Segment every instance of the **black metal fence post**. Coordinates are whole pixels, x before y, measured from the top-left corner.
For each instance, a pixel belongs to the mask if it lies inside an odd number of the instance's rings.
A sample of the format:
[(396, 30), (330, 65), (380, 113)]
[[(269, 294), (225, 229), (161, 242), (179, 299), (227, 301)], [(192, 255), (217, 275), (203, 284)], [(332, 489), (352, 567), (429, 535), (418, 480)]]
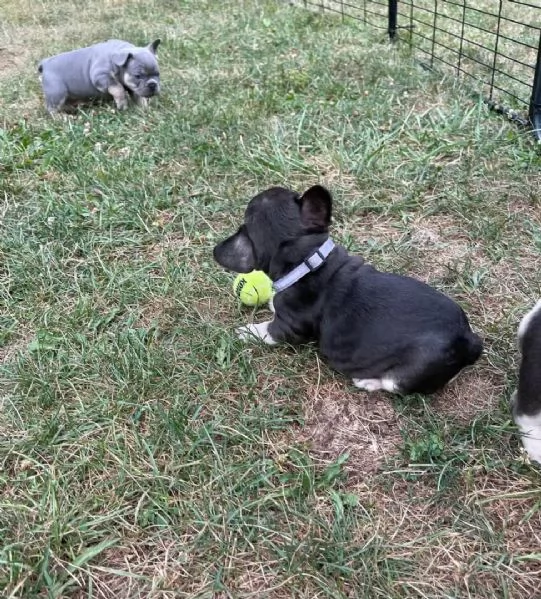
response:
[(391, 41), (395, 41), (394, 40), (396, 36), (397, 24), (398, 0), (389, 0), (388, 11), (388, 34)]
[(307, 8), (340, 14), (344, 18), (350, 18), (387, 32), (390, 42), (396, 42), (403, 29), (407, 30), (409, 47), (424, 58), (420, 65), (431, 70), (438, 64), (443, 70), (450, 66), (461, 76), (475, 82), (471, 91), (478, 91), (490, 107), (522, 125), (532, 127), (537, 139), (541, 143), (541, 25), (539, 18), (541, 11), (540, 0), (500, 0), (477, 2), (469, 0), (287, 0), (293, 4), (302, 4)]
[(540, 32), (539, 46), (538, 50), (533, 83), (532, 93), (529, 108), (529, 116), (533, 129), (533, 131), (538, 140), (541, 141), (541, 34)]

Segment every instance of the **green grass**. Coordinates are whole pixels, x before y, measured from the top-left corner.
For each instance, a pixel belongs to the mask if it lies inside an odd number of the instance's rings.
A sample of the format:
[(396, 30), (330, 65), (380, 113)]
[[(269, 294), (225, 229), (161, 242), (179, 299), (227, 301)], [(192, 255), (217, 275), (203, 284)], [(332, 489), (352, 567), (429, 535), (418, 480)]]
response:
[[(3, 597), (301, 598), (330, 597), (531, 597), (539, 591), (541, 474), (523, 458), (506, 403), (516, 383), (515, 332), (520, 318), (540, 295), (539, 155), (532, 137), (488, 111), (452, 79), (436, 78), (417, 68), (403, 47), (388, 48), (376, 31), (279, 2), (110, 1), (30, 3), (7, 0), (0, 44), (0, 223), (0, 590)], [(379, 267), (418, 276), (453, 296), (464, 306), (487, 345), (483, 360), (434, 398), (367, 396), (320, 361), (313, 347), (271, 349), (238, 342), (234, 326), (266, 316), (238, 308), (230, 293), (231, 277), (212, 262), (212, 245), (237, 227), (248, 199), (264, 187), (281, 183), (300, 190), (318, 181), (328, 185), (336, 197), (334, 238)], [(52, 121), (45, 115), (34, 65), (42, 56), (115, 35), (141, 43), (159, 37), (163, 93), (148, 112), (115, 113), (110, 105), (82, 107), (74, 116)]]

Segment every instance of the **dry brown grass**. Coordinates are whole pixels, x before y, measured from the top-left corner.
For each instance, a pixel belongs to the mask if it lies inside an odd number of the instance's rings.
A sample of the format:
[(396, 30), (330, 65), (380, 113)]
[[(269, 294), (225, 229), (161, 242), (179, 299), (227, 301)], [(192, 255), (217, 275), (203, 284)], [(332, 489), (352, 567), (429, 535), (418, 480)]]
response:
[(303, 409), (306, 420), (304, 427), (299, 433), (302, 441), (307, 442), (316, 459), (322, 463), (334, 462), (343, 453), (350, 455), (345, 468), (353, 481), (365, 478), (379, 471), (387, 459), (395, 455), (402, 442), (400, 431), (400, 420), (393, 408), (389, 397), (380, 393), (370, 394), (351, 388), (346, 381), (340, 380), (316, 385), (309, 383), (305, 393)]
[[(179, 3), (128, 1), (42, 2), (4, 2), (0, 57), (6, 102), (0, 108), (7, 123), (7, 165), (0, 184), (8, 202), (2, 214), (3, 289), (9, 326), (21, 325), (0, 350), (4, 379), (0, 404), (0, 537), (0, 584), (9, 596), (195, 598), (275, 599), (439, 597), (525, 599), (539, 595), (540, 476), (522, 454), (505, 403), (516, 381), (515, 335), (519, 317), (539, 293), (539, 170), (532, 145), (505, 122), (492, 118), (448, 77), (434, 82), (373, 31), (272, 3)], [(220, 236), (235, 229), (248, 197), (269, 184), (286, 184), (299, 190), (317, 181), (327, 184), (336, 196), (334, 235), (379, 268), (412, 274), (457, 298), (485, 339), (486, 355), (433, 398), (399, 398), (361, 392), (321, 362), (314, 348), (241, 346), (232, 330), (247, 321), (268, 319), (269, 313), (239, 308), (230, 292), (231, 276), (212, 265), (212, 247)], [(34, 64), (41, 56), (109, 36), (119, 26), (127, 36), (163, 35), (164, 96), (147, 118), (99, 107), (51, 124), (43, 115)], [(50, 351), (27, 352), (36, 330), (66, 333)], [(80, 563), (85, 551), (111, 539), (115, 544)], [(38, 272), (32, 270), (36, 253), (49, 251)], [(43, 225), (54, 214), (59, 229)]]

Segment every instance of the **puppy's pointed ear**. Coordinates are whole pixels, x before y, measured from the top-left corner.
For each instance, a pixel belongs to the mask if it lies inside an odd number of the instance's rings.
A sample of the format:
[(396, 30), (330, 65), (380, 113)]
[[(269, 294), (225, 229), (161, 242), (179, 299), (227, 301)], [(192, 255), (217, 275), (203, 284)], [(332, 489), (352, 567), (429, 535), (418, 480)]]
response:
[(151, 53), (155, 55), (157, 51), (158, 46), (160, 45), (161, 41), (160, 39), (157, 39), (155, 40), (149, 44), (148, 44), (147, 48)]
[(213, 253), (215, 261), (226, 269), (239, 273), (243, 273), (250, 272), (256, 268), (256, 258), (253, 244), (242, 226), (237, 233), (215, 246)]
[(324, 187), (320, 185), (315, 185), (310, 188), (300, 197), (299, 201), (301, 208), (301, 221), (304, 226), (308, 228), (324, 229), (328, 228), (331, 220), (332, 210), (332, 197), (329, 191)]
[(124, 67), (127, 63), (129, 59), (134, 55), (128, 50), (123, 50), (113, 54), (112, 59), (113, 64), (118, 67)]

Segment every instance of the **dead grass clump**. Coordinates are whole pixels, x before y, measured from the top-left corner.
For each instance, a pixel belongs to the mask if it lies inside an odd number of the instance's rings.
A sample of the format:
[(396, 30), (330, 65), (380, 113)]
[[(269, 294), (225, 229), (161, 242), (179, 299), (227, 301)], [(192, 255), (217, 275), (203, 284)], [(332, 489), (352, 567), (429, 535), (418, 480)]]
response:
[(100, 557), (99, 563), (86, 572), (80, 573), (79, 578), (82, 588), (71, 596), (82, 599), (87, 596), (85, 579), (91, 578), (95, 596), (105, 599), (112, 599), (120, 597), (144, 597), (155, 599), (163, 599), (167, 597), (174, 597), (179, 588), (196, 593), (204, 588), (193, 574), (185, 570), (188, 559), (180, 539), (167, 539), (163, 537), (155, 539), (155, 543), (142, 543), (137, 540), (120, 547), (114, 547), (103, 552)]
[(23, 58), (16, 52), (4, 47), (0, 47), (0, 80), (1, 80), (18, 72), (21, 66), (24, 62)]
[(464, 371), (443, 390), (430, 399), (430, 404), (435, 412), (444, 420), (451, 419), (458, 423), (464, 424), (470, 421), (480, 414), (496, 409), (500, 398), (506, 387), (505, 380), (487, 368), (483, 368), (478, 364), (474, 368)]
[[(439, 597), (456, 596), (481, 597), (499, 597), (503, 588), (508, 588), (512, 597), (538, 597), (541, 567), (539, 557), (539, 513), (531, 510), (532, 518), (528, 519), (528, 508), (532, 508), (532, 490), (517, 491), (515, 499), (504, 496), (510, 481), (503, 478), (489, 492), (484, 481), (485, 475), (477, 475), (473, 478), (474, 490), (464, 497), (465, 501), (445, 501), (440, 497), (434, 484), (426, 479), (403, 481), (394, 479), (390, 487), (381, 479), (363, 483), (351, 488), (359, 497), (362, 504), (373, 506), (375, 524), (387, 540), (393, 558), (411, 564), (411, 572), (403, 574), (398, 582), (399, 588), (422, 596)], [(501, 500), (493, 495), (502, 494)]]
[(6, 365), (13, 360), (20, 352), (24, 352), (34, 337), (35, 333), (30, 331), (23, 331), (19, 330), (15, 339), (11, 339), (8, 343), (0, 347), (0, 365)]
[(173, 315), (174, 301), (172, 298), (160, 296), (152, 298), (140, 308), (137, 324), (140, 328), (149, 329), (152, 325), (164, 330), (170, 330), (173, 325), (175, 320)]

